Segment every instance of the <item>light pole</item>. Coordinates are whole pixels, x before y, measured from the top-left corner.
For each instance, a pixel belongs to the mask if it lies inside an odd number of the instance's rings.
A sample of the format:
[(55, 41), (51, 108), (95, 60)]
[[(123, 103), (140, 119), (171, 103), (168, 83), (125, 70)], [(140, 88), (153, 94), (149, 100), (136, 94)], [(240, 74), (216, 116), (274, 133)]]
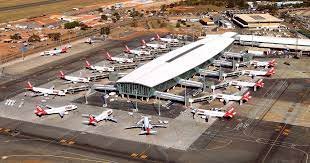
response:
[(137, 102), (137, 90), (135, 90), (136, 94), (135, 109), (137, 111), (138, 111)]

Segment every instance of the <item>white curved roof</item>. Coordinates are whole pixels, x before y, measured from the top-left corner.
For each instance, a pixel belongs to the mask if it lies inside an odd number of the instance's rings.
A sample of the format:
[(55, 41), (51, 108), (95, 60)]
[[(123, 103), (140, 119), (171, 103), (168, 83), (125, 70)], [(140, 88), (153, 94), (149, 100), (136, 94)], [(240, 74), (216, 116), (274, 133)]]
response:
[(240, 37), (240, 41), (243, 41), (252, 42), (252, 39), (254, 42), (265, 43), (275, 44), (288, 45), (296, 45), (297, 42), (298, 44), (298, 46), (310, 46), (310, 39), (302, 39), (290, 38), (279, 37), (265, 36), (246, 35), (245, 35), (238, 35), (236, 38), (236, 40), (239, 40)]
[(215, 37), (207, 37), (198, 41), (192, 43), (172, 51), (140, 67), (117, 81), (117, 83), (134, 83), (144, 85), (149, 87), (153, 87), (176, 77), (200, 65), (208, 60), (218, 54), (235, 41), (231, 38), (232, 34), (231, 33), (228, 35), (219, 35)]

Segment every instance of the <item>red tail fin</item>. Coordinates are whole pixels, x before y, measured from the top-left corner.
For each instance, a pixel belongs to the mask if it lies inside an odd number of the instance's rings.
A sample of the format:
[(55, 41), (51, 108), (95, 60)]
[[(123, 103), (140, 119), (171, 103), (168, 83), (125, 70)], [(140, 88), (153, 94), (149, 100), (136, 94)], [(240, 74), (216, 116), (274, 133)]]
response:
[(227, 117), (232, 118), (236, 113), (234, 110), (234, 108), (231, 108), (230, 110), (225, 113), (224, 117)]
[(89, 115), (89, 124), (95, 124), (93, 123), (97, 122), (95, 118), (91, 115)]
[(249, 101), (250, 98), (251, 100), (250, 92), (245, 93), (242, 97), (242, 100)]
[(39, 116), (44, 115), (46, 115), (47, 114), (45, 110), (43, 110), (40, 106), (36, 106), (35, 114)]
[(64, 75), (63, 71), (58, 72), (60, 73), (60, 78), (64, 78), (65, 75)]
[(269, 66), (275, 66), (276, 62), (276, 60), (274, 59), (269, 62)]
[(146, 128), (147, 135), (148, 134), (150, 134), (151, 129), (150, 128)]
[(275, 74), (275, 68), (273, 66), (271, 69), (270, 68), (266, 74), (267, 76), (271, 76), (271, 75)]
[(32, 84), (31, 84), (28, 80), (26, 89), (28, 89), (32, 90), (33, 88)]
[(106, 55), (108, 60), (111, 60), (111, 56), (109, 52), (107, 52)]
[(91, 65), (86, 59), (85, 63), (86, 63), (85, 67), (88, 68), (92, 67), (91, 66)]
[(62, 48), (61, 54), (62, 53), (66, 53), (67, 51), (67, 47), (66, 47)]
[(157, 33), (156, 35), (156, 39), (159, 40), (160, 38), (160, 37)]
[(145, 40), (143, 39), (142, 38), (141, 42), (144, 47), (146, 44)]
[(260, 88), (264, 87), (264, 84), (263, 79), (259, 79), (256, 83), (255, 86), (260, 87)]

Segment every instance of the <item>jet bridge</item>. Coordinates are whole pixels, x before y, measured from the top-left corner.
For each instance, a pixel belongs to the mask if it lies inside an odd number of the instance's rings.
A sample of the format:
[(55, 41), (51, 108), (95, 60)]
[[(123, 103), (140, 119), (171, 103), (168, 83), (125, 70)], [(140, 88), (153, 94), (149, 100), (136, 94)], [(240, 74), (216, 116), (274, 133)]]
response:
[(184, 102), (185, 100), (184, 96), (177, 95), (165, 92), (156, 91), (155, 90), (154, 95), (159, 98), (164, 99), (175, 101)]
[(185, 86), (192, 87), (203, 88), (203, 83), (195, 81), (182, 79), (178, 79), (177, 82), (179, 84)]

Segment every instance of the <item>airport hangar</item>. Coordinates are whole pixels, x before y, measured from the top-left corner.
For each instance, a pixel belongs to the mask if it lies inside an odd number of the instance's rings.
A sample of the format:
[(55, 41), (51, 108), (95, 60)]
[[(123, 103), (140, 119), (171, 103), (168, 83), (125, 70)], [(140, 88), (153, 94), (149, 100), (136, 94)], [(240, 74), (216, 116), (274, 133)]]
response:
[(153, 96), (156, 96), (157, 92), (165, 91), (179, 84), (190, 85), (201, 84), (203, 83), (187, 80), (186, 80), (194, 75), (199, 72), (199, 69), (204, 67), (208, 65), (213, 61), (211, 60), (220, 57), (225, 51), (229, 51), (234, 43), (234, 37), (238, 34), (233, 32), (228, 32), (221, 35), (215, 35), (211, 37), (207, 37), (172, 51), (138, 68), (117, 81), (116, 82), (116, 86), (119, 93), (123, 97), (124, 95), (144, 97), (148, 99)]
[(269, 14), (265, 13), (266, 14), (234, 14), (232, 19), (234, 23), (243, 28), (265, 28), (263, 27), (272, 28), (276, 28), (284, 21)]

